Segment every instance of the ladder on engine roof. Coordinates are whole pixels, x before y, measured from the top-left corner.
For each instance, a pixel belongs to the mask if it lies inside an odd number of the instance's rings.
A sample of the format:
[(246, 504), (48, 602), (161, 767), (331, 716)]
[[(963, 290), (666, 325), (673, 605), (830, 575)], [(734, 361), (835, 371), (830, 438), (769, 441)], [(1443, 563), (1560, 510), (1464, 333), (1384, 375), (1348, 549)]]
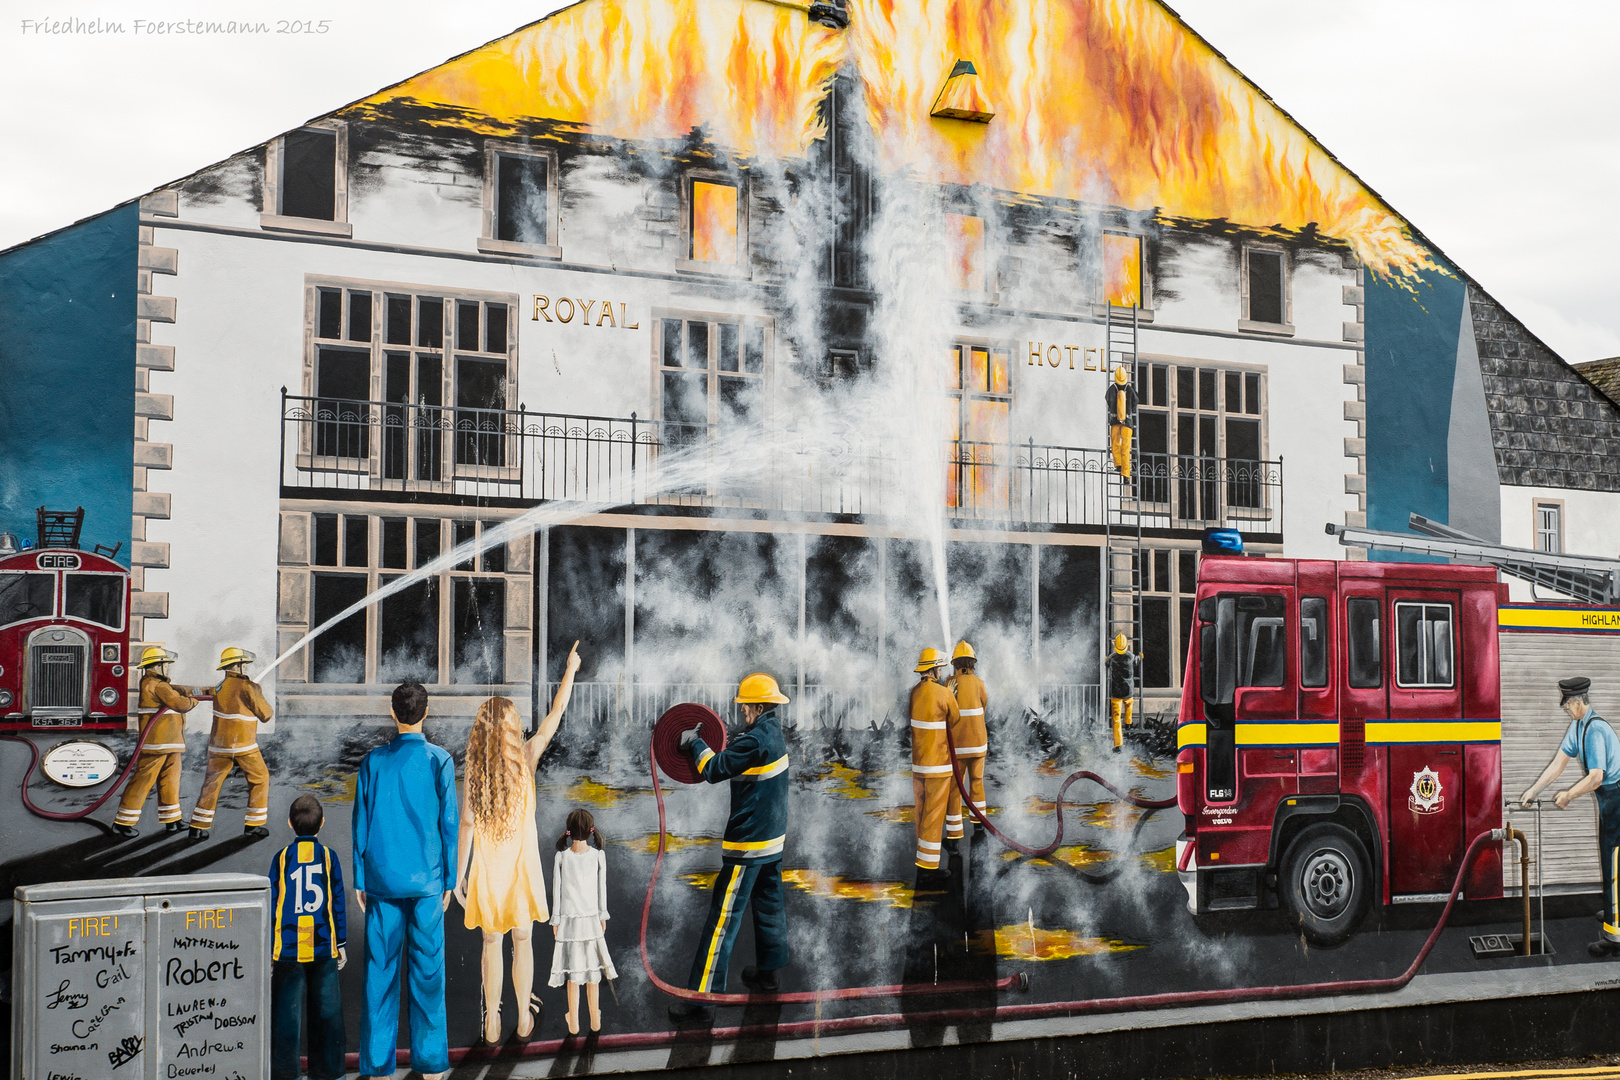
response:
[(1587, 603), (1611, 606), (1620, 604), (1620, 560), (1591, 556), (1567, 555), (1494, 544), (1415, 514), (1409, 514), (1409, 525), (1418, 535), (1388, 532), (1328, 524), (1327, 531), (1346, 546), (1443, 557), (1459, 562), (1496, 566), (1502, 572)]
[[(1131, 449), (1132, 481), (1128, 481), (1108, 462), (1105, 466), (1105, 536), (1103, 597), (1105, 634), (1102, 645), (1101, 681), (1105, 699), (1108, 680), (1108, 661), (1117, 634), (1125, 634), (1132, 655), (1141, 655), (1140, 622), (1143, 560), (1142, 543), (1142, 516), (1137, 487), (1141, 482), (1140, 438), (1133, 437)], [(1125, 368), (1130, 386), (1137, 386), (1139, 310), (1137, 306), (1107, 305), (1105, 373), (1111, 384), (1116, 368)], [(1135, 717), (1141, 722), (1142, 690), (1140, 671), (1133, 683)], [(1134, 436), (1140, 436), (1137, 409), (1132, 408), (1128, 421)]]

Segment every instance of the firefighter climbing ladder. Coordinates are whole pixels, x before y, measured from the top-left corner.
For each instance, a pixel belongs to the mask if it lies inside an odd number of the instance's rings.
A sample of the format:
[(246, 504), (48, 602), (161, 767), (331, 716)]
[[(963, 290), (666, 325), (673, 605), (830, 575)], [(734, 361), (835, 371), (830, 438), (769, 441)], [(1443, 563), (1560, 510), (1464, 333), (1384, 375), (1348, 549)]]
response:
[[(1140, 502), (1134, 485), (1108, 464), (1105, 473), (1105, 634), (1103, 639), (1101, 680), (1107, 688), (1107, 659), (1117, 634), (1125, 633), (1132, 655), (1140, 655), (1139, 625), (1143, 558)], [(1130, 385), (1137, 386), (1136, 371), (1138, 332), (1138, 308), (1108, 304), (1106, 327), (1106, 373), (1110, 381), (1116, 368), (1125, 368)], [(1131, 450), (1132, 472), (1136, 484), (1141, 483), (1139, 440), (1133, 438)], [(1134, 682), (1135, 699), (1133, 712), (1141, 720), (1141, 678)], [(1137, 411), (1133, 406), (1128, 421), (1133, 432), (1139, 432)]]

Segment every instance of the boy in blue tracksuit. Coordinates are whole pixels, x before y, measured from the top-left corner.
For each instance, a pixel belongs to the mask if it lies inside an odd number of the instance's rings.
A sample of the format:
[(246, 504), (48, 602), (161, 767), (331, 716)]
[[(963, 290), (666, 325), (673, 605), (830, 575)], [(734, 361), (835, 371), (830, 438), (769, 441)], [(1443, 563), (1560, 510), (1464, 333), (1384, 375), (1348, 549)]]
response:
[(391, 708), (398, 732), (392, 741), (369, 752), (359, 768), (353, 814), (353, 866), (357, 900), (366, 918), (365, 1006), (361, 1016), (359, 1072), (362, 1077), (391, 1077), (395, 1074), (399, 1008), (399, 967), (404, 956), (409, 986), (411, 1066), (428, 1080), (441, 1080), (449, 1071), (446, 1019), (443, 915), (453, 891), (459, 818), (454, 763), (448, 752), (425, 741), (421, 726), (427, 710), (427, 690), (413, 680), (394, 689)]
[(344, 1075), (345, 1028), (338, 973), (346, 964), (346, 908), (341, 862), (316, 838), (325, 817), (318, 799), (306, 793), (292, 803), (288, 821), (297, 839), (273, 858), (270, 871), (273, 930), (272, 961), (272, 1080), (298, 1080), (301, 1022), (307, 1005), (310, 1080), (340, 1080)]
[[(789, 954), (781, 864), (786, 830), (789, 783), (787, 750), (775, 706), (789, 701), (769, 674), (753, 674), (742, 680), (736, 700), (749, 727), (721, 753), (708, 748), (696, 727), (682, 734), (680, 745), (694, 756), (700, 776), (711, 784), (730, 781), (731, 809), (722, 844), (722, 867), (712, 890), (710, 907), (688, 980), (688, 989), (706, 993), (724, 993), (730, 957), (744, 908), (752, 904), (757, 963), (743, 970), (743, 981), (754, 990), (771, 993), (778, 989), (777, 971), (788, 964)], [(711, 1016), (709, 1008), (683, 1000), (670, 1007), (671, 1019), (680, 1021)]]

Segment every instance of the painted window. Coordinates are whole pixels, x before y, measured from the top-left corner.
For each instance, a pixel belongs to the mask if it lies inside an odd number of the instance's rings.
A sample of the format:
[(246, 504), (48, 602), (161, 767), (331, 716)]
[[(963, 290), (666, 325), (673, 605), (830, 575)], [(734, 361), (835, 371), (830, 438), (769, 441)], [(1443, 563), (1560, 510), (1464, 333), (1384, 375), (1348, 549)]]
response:
[(556, 243), (550, 234), (551, 193), (550, 188), (552, 162), (549, 155), (506, 153), (495, 153), (494, 238), (508, 242), (535, 245)]
[(1348, 679), (1351, 689), (1374, 689), (1382, 686), (1382, 640), (1379, 601), (1371, 598), (1349, 598), (1347, 602), (1346, 634), (1348, 653)]
[(1140, 489), (1145, 501), (1171, 505), (1174, 517), (1187, 521), (1214, 521), (1230, 515), (1233, 511), (1262, 513), (1266, 510), (1265, 427), (1265, 372), (1180, 362), (1160, 363), (1144, 361), (1136, 366), (1141, 464)]
[(759, 421), (764, 411), (768, 330), (763, 322), (735, 318), (673, 315), (659, 317), (656, 349), (662, 449), (667, 452), (697, 445), (714, 433), (723, 433), (736, 425)]
[(1534, 521), (1535, 525), (1534, 544), (1536, 550), (1555, 554), (1563, 552), (1563, 503), (1556, 501), (1538, 501), (1534, 505)]
[(1283, 327), (1291, 323), (1291, 296), (1288, 255), (1282, 248), (1250, 245), (1243, 248), (1242, 318), (1248, 322), (1268, 326)]
[(1454, 685), (1453, 654), (1453, 613), (1450, 604), (1396, 602), (1395, 608), (1397, 640), (1396, 684), (1401, 687), (1416, 688), (1450, 687)]
[(690, 259), (695, 262), (737, 266), (739, 260), (738, 226), (739, 190), (735, 184), (704, 180), (693, 180), (691, 184), (689, 233), (690, 237)]
[(82, 572), (66, 572), (64, 576), (64, 591), (63, 614), (67, 617), (114, 629), (120, 629), (123, 624), (123, 605), (127, 579), (121, 574)]
[(516, 366), (515, 297), (498, 294), (450, 294), (335, 282), (310, 289), (312, 339), (307, 374), (310, 416), (299, 451), (315, 456), (300, 465), (346, 473), (366, 473), (395, 488), (409, 490), (461, 480), (501, 483), (512, 465)]
[(1143, 549), (1140, 567), (1141, 609), (1140, 649), (1142, 657), (1142, 683), (1145, 688), (1168, 688), (1180, 685), (1192, 634), (1199, 554), (1195, 549)]
[(500, 683), (505, 681), (505, 608), (506, 582), (499, 578), (455, 577), (452, 586), (452, 664), (451, 683)]
[(1278, 594), (1240, 595), (1237, 605), (1237, 620), (1239, 659), (1238, 687), (1282, 687), (1287, 685), (1286, 672), (1287, 644), (1286, 631), (1286, 599)]
[(318, 228), (314, 222), (346, 223), (347, 219), (347, 127), (342, 123), (324, 124), (295, 130), (273, 141), (267, 162), (265, 212), (281, 220), (265, 223), (282, 228), (299, 228), (298, 221), (315, 231), (348, 231)]
[(1105, 232), (1102, 243), (1104, 302), (1110, 305), (1141, 308), (1143, 295), (1142, 252), (1142, 239), (1137, 236)]
[[(367, 612), (363, 609), (348, 616), (310, 643), (311, 681), (318, 683), (364, 683), (366, 673), (366, 636)], [(334, 617), (368, 593), (368, 576), (364, 573), (316, 573), (312, 575), (311, 626), (319, 625)]]
[(1009, 348), (977, 343), (957, 343), (950, 347), (945, 361), (947, 402), (944, 418), (948, 454), (946, 504), (952, 508), (1004, 507), (1008, 499), (1011, 389), (1010, 378), (1012, 353)]
[(951, 212), (944, 215), (947, 245), (946, 250), (951, 261), (948, 279), (951, 287), (961, 291), (977, 293), (987, 292), (986, 237), (984, 218), (978, 216)]
[(1305, 688), (1322, 688), (1328, 685), (1327, 663), (1328, 633), (1328, 601), (1322, 597), (1305, 596), (1300, 599), (1300, 632), (1301, 686)]

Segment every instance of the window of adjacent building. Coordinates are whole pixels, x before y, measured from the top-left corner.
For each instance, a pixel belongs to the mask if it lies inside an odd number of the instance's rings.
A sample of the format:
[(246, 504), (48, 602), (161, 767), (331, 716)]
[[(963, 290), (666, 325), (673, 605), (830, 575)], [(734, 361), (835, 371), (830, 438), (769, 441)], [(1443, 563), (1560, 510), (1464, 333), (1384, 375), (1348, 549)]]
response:
[(1450, 604), (1396, 602), (1395, 607), (1397, 638), (1396, 684), (1401, 687), (1418, 688), (1441, 688), (1454, 686), (1453, 657), (1453, 613)]
[(1174, 515), (1181, 520), (1212, 522), (1231, 509), (1262, 510), (1266, 507), (1265, 430), (1265, 374), (1259, 371), (1175, 362), (1161, 363), (1144, 360), (1136, 365), (1141, 463), (1140, 489), (1147, 502), (1172, 503)]
[(1008, 456), (1010, 448), (1011, 351), (1004, 347), (972, 343), (952, 344), (945, 359), (947, 399), (945, 436), (948, 444), (947, 507), (984, 507), (1005, 505), (1008, 494)]
[(266, 227), (347, 234), (347, 126), (341, 123), (323, 124), (289, 132), (271, 143), (267, 157), (264, 215), (260, 222)]
[(1563, 503), (1559, 501), (1549, 501), (1537, 500), (1534, 504), (1534, 546), (1536, 550), (1555, 554), (1562, 553), (1564, 549), (1563, 534)]
[(1347, 602), (1346, 634), (1348, 650), (1348, 679), (1351, 689), (1374, 689), (1382, 686), (1382, 648), (1379, 601), (1372, 598), (1350, 598)]
[(1141, 595), (1141, 628), (1142, 682), (1144, 687), (1166, 688), (1178, 685), (1184, 670), (1192, 633), (1197, 580), (1198, 552), (1193, 549), (1143, 549), (1140, 567)]
[(944, 216), (947, 257), (950, 261), (948, 279), (951, 287), (963, 292), (982, 293), (988, 291), (985, 220), (979, 216), (948, 211)]
[(1104, 302), (1111, 305), (1141, 308), (1143, 295), (1142, 239), (1137, 236), (1106, 232), (1102, 238), (1103, 282)]
[(688, 257), (692, 262), (730, 266), (739, 265), (739, 187), (734, 183), (705, 179), (692, 179), (690, 183), (688, 228), (689, 240)]
[(1242, 305), (1242, 317), (1246, 322), (1268, 326), (1283, 327), (1291, 323), (1291, 295), (1289, 279), (1289, 261), (1286, 253), (1281, 247), (1245, 246), (1243, 250)]
[(1301, 684), (1302, 688), (1322, 688), (1327, 686), (1328, 612), (1327, 600), (1322, 597), (1305, 596), (1300, 599), (1300, 638)]
[(312, 401), (311, 432), (303, 447), (336, 471), (368, 472), (397, 488), (418, 482), (436, 484), (456, 478), (500, 479), (512, 453), (508, 415), (515, 405), (516, 337), (512, 327), (516, 297), (494, 294), (454, 294), (332, 283), (310, 289), (312, 341), (307, 377)]
[(767, 337), (765, 324), (751, 320), (668, 316), (658, 319), (657, 352), (662, 447), (667, 451), (696, 444), (711, 431), (723, 432), (736, 425), (759, 421), (763, 414)]

